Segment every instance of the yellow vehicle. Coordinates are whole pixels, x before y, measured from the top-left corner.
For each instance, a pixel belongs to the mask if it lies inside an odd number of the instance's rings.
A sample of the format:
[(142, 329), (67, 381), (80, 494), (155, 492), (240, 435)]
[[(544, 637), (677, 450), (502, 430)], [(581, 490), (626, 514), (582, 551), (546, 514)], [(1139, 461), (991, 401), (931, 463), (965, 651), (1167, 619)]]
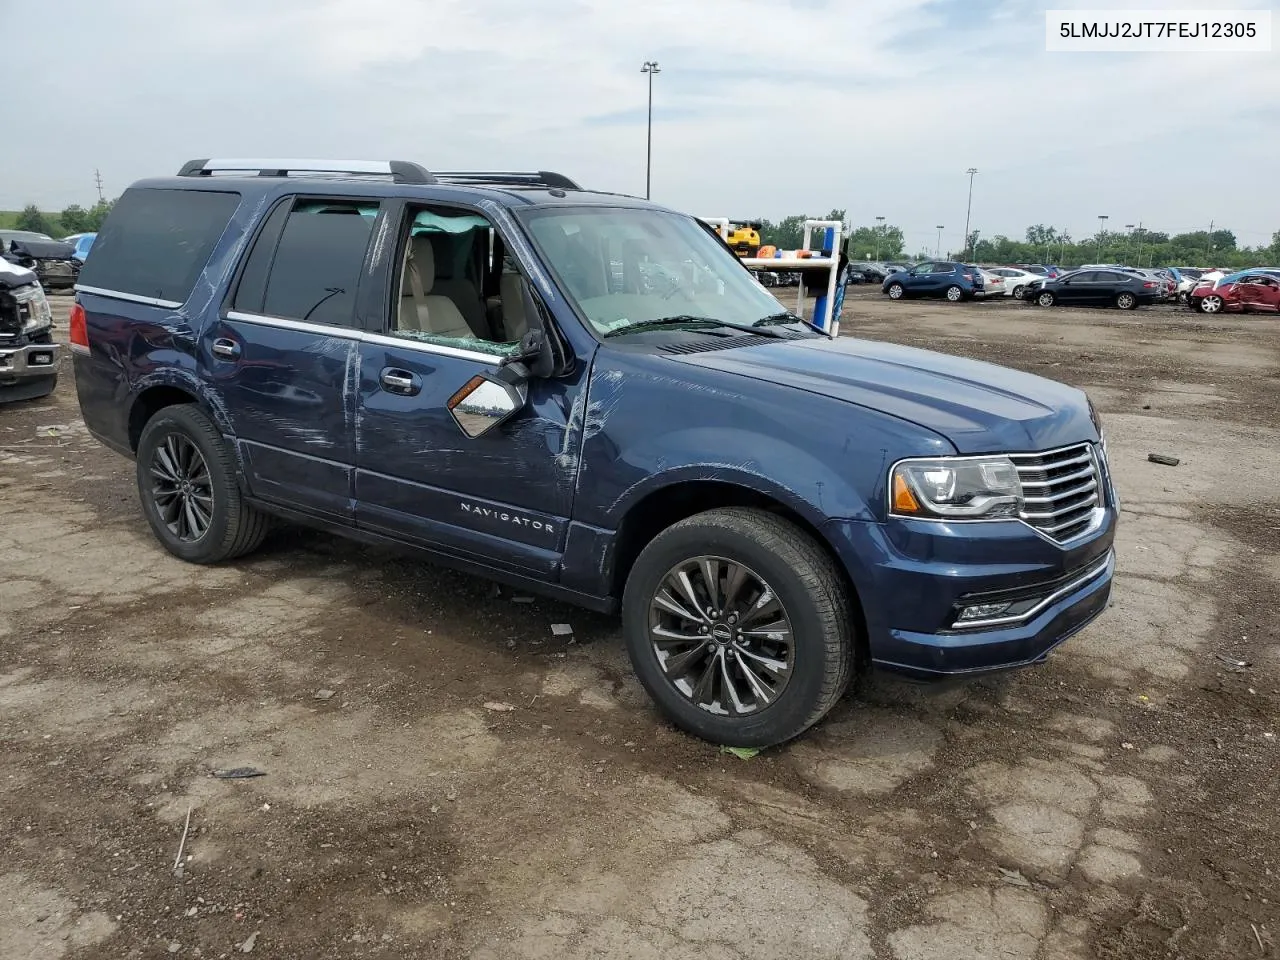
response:
[(761, 244), (760, 230), (762, 229), (762, 223), (758, 221), (744, 221), (730, 220), (726, 242), (739, 257), (746, 258), (754, 258), (758, 255)]

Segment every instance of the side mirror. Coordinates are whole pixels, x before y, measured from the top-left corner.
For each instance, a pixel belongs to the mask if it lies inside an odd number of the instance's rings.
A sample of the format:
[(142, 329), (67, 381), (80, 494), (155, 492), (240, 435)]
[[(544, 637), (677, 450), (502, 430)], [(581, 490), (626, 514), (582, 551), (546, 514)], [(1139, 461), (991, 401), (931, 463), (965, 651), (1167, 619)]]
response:
[(508, 420), (524, 407), (527, 399), (527, 387), (522, 379), (513, 382), (498, 375), (483, 374), (473, 377), (447, 401), (447, 405), (457, 424), (464, 434), (472, 439), (482, 436)]

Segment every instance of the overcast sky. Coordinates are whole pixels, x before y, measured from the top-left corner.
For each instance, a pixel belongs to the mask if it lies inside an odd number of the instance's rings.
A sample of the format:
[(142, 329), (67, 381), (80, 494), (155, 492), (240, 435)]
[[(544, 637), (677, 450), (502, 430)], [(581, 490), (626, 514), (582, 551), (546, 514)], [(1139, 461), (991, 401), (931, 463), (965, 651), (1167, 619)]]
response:
[[(1246, 244), (1266, 243), (1280, 224), (1280, 201), (1271, 181), (1280, 150), (1280, 51), (1252, 54), (1046, 54), (1044, 9), (1109, 4), (1004, 0), (210, 0), (187, 4), (173, 0), (0, 0), (5, 37), (5, 97), (13, 101), (0, 154), (0, 209), (93, 203), (95, 166), (112, 197), (136, 178), (174, 172), (188, 158), (214, 156), (316, 156), (414, 159), (437, 169), (556, 169), (598, 189), (644, 194), (646, 59), (660, 62), (654, 96), (654, 200), (702, 216), (773, 217), (845, 207), (856, 224), (881, 215), (906, 230), (909, 250), (935, 245), (935, 224), (945, 224), (943, 246), (961, 246), (969, 166), (977, 167), (972, 223), (983, 234), (1021, 236), (1027, 223), (1044, 222), (1090, 236), (1105, 213), (1111, 230), (1135, 222), (1174, 232), (1226, 225)], [(1257, 0), (1199, 1), (1198, 8), (1261, 8)], [(1132, 0), (1112, 6), (1157, 6)]]

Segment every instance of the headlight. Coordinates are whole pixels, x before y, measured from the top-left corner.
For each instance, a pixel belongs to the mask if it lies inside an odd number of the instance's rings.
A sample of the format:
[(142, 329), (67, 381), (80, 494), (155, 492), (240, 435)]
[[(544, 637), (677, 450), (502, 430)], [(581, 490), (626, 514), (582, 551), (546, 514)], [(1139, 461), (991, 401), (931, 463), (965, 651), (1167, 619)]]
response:
[(996, 519), (1017, 517), (1022, 503), (1022, 490), (1017, 471), (1011, 460), (1005, 457), (985, 457), (912, 459), (895, 464), (890, 477), (891, 512), (896, 515), (935, 518)]

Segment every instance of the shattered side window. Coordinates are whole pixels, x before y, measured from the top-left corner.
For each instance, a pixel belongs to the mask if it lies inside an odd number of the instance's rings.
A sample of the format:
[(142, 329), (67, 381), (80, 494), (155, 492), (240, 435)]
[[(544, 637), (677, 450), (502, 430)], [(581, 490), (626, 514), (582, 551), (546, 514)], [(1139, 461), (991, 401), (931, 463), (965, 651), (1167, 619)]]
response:
[(397, 329), (392, 331), (393, 336), (404, 339), (484, 353), (501, 357), (514, 355), (519, 347), (519, 341), (503, 343), (471, 337), (447, 337), (416, 330)]
[(518, 354), (520, 338), (527, 327), (522, 321), (522, 305), (519, 301), (519, 287), (504, 281), (504, 245), (487, 218), (468, 210), (436, 205), (412, 210), (401, 224), (399, 247), (402, 251), (398, 288), (387, 330), (398, 339), (504, 357)]

